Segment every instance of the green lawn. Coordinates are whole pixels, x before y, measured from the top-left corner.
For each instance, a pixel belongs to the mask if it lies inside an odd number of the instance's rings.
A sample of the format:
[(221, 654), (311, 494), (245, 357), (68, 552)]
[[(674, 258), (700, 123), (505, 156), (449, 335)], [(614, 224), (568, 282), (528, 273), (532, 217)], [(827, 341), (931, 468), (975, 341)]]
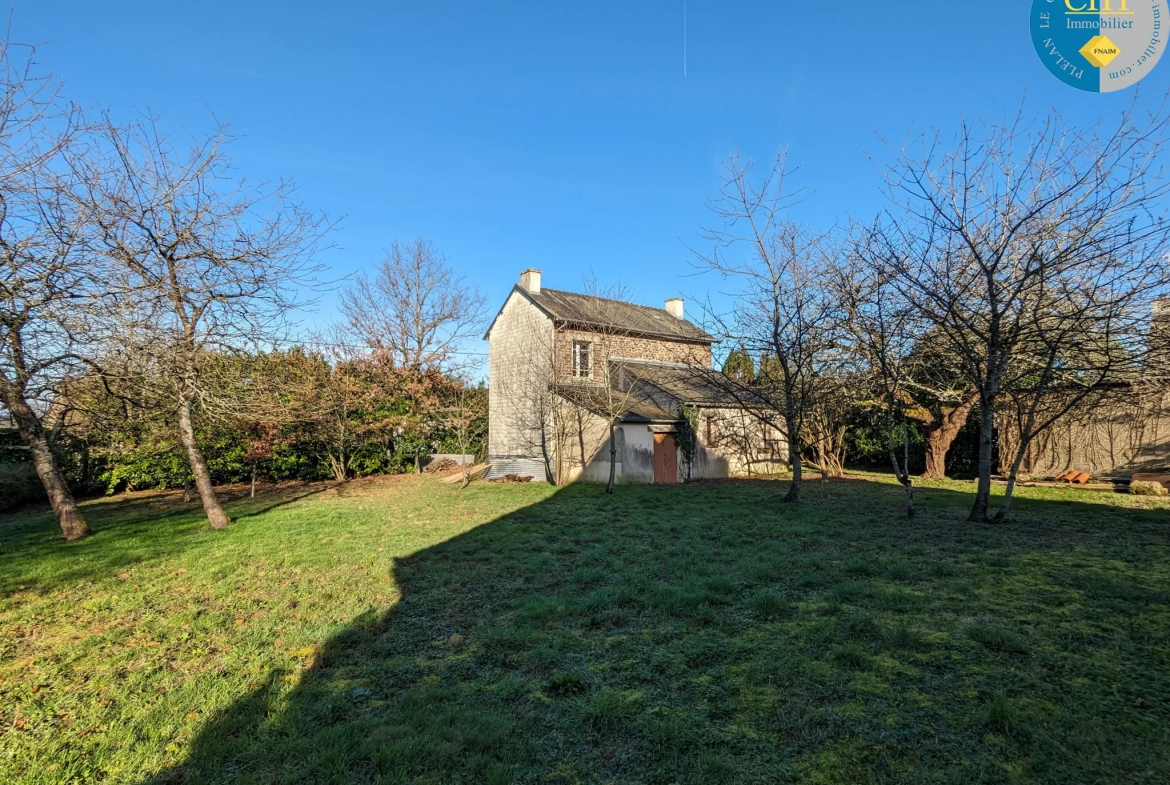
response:
[(1012, 521), (999, 527), (965, 524), (970, 485), (951, 483), (920, 491), (924, 509), (912, 524), (901, 515), (901, 489), (880, 478), (809, 486), (800, 506), (782, 505), (783, 483), (727, 483), (674, 488), (622, 487), (610, 498), (599, 487), (477, 484), (463, 492), (428, 478), (408, 477), (272, 491), (228, 505), (237, 522), (223, 533), (206, 530), (195, 506), (173, 495), (139, 495), (86, 504), (95, 537), (65, 545), (45, 512), (0, 516), (0, 783), (452, 783), (881, 783), (1170, 783), (1170, 506), (1161, 500), (1069, 490), (1023, 489)]

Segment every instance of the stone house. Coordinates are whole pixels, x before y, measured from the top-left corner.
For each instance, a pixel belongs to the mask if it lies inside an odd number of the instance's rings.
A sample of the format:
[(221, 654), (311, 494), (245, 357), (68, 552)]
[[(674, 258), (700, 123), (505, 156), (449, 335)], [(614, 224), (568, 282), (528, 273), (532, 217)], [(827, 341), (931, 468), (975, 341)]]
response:
[[(524, 270), (484, 337), (489, 341), (489, 478), (515, 475), (562, 484), (576, 480), (606, 482), (612, 458), (618, 483), (674, 483), (688, 479), (719, 478), (750, 472), (767, 473), (783, 467), (783, 434), (768, 433), (745, 406), (743, 394), (728, 394), (734, 382), (711, 368), (714, 338), (685, 318), (683, 299), (669, 299), (662, 310), (600, 297), (543, 288), (540, 270)], [(687, 433), (694, 433), (694, 450), (687, 450)]]

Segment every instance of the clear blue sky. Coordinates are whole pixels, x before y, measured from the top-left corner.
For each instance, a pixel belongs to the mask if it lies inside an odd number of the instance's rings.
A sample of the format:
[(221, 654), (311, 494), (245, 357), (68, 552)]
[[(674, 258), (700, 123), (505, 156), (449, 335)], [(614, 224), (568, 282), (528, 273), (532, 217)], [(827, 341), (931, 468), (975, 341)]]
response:
[[(575, 289), (589, 269), (604, 283), (621, 279), (648, 305), (674, 295), (700, 296), (716, 282), (692, 278), (686, 247), (708, 218), (704, 202), (716, 190), (719, 158), (734, 149), (763, 160), (785, 145), (815, 193), (804, 217), (828, 223), (847, 214), (870, 216), (880, 207), (879, 177), (865, 153), (885, 155), (879, 137), (900, 141), (911, 127), (954, 126), (960, 116), (998, 116), (1015, 108), (1025, 94), (1036, 113), (1056, 108), (1072, 121), (1090, 122), (1129, 103), (1133, 90), (1111, 95), (1080, 93), (1047, 74), (1028, 37), (1028, 0), (861, 2), (740, 2), (687, 0), (686, 77), (683, 72), (683, 2), (298, 2), (153, 2), (15, 0), (13, 38), (42, 44), (40, 61), (65, 81), (68, 96), (127, 114), (137, 107), (163, 111), (173, 128), (205, 129), (211, 109), (244, 136), (234, 151), (239, 167), (254, 178), (294, 177), (311, 206), (343, 219), (327, 262), (341, 275), (375, 262), (392, 239), (429, 238), (498, 305), (523, 267), (542, 268), (546, 287)], [(1170, 84), (1170, 64), (1162, 63), (1141, 85), (1143, 103), (1155, 104)]]

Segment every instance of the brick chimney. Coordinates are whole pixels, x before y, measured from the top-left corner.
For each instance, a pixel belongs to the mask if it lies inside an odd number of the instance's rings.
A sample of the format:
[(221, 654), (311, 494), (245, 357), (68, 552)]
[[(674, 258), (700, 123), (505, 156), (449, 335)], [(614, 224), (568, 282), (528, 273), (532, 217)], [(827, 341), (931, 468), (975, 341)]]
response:
[(532, 294), (540, 294), (541, 290), (541, 271), (536, 269), (529, 268), (521, 272), (520, 277), (520, 286)]
[(665, 301), (665, 309), (670, 315), (679, 320), (684, 320), (684, 300), (681, 298), (672, 298)]

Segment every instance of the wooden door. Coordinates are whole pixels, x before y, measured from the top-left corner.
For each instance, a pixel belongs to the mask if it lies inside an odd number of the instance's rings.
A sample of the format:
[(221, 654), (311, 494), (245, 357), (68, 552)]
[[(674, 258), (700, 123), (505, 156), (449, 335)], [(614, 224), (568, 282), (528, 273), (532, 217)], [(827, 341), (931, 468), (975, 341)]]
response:
[(678, 480), (677, 449), (675, 438), (673, 434), (665, 433), (655, 433), (654, 438), (654, 449), (653, 458), (654, 484), (676, 484)]

